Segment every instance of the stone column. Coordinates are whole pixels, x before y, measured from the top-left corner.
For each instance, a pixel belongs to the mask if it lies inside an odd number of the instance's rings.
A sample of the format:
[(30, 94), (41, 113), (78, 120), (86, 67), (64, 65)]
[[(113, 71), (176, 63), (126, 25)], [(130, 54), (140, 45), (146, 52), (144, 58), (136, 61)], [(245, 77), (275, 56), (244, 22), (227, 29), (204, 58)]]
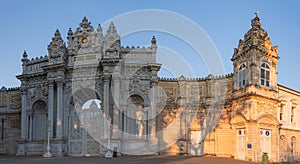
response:
[(27, 97), (26, 93), (27, 95), (26, 91), (28, 91), (24, 88), (23, 87), (21, 91), (22, 99), (22, 106), (21, 121), (21, 140), (23, 141), (27, 139), (27, 116), (26, 111), (27, 113), (26, 109), (27, 111)]
[(155, 80), (153, 83), (152, 81), (152, 86), (151, 90), (152, 94), (151, 96), (152, 102), (151, 100), (152, 105), (148, 113), (148, 125), (149, 129), (148, 131), (148, 135), (147, 135), (149, 139), (149, 147), (147, 147), (147, 151), (152, 154), (158, 155), (158, 140), (156, 130), (156, 119), (157, 101), (157, 83)]
[(119, 124), (119, 113), (121, 113), (120, 108), (119, 100), (120, 90), (120, 82), (118, 74), (117, 76), (113, 78), (113, 98), (114, 102), (115, 106), (114, 104), (113, 121), (113, 127), (112, 131), (113, 129), (112, 137), (115, 138), (119, 138), (118, 132), (119, 126), (122, 126), (120, 125)]
[(157, 103), (156, 96), (157, 84), (158, 83), (154, 82), (152, 84), (152, 104), (151, 108), (148, 113), (148, 123), (149, 129), (148, 127), (149, 131), (148, 134), (150, 135), (150, 139), (156, 139), (156, 113)]
[(104, 110), (106, 117), (109, 116), (109, 76), (105, 76), (104, 79), (104, 93), (103, 102)]
[(48, 88), (48, 121), (49, 119), (51, 123), (50, 126), (50, 137), (53, 138), (53, 127), (54, 123), (53, 116), (54, 99), (53, 101), (54, 97), (54, 85), (52, 81), (50, 83), (49, 81)]
[(62, 139), (63, 137), (63, 110), (64, 112), (63, 107), (63, 82), (59, 81), (61, 82), (57, 82), (57, 116), (56, 125), (57, 133), (56, 138), (58, 139)]

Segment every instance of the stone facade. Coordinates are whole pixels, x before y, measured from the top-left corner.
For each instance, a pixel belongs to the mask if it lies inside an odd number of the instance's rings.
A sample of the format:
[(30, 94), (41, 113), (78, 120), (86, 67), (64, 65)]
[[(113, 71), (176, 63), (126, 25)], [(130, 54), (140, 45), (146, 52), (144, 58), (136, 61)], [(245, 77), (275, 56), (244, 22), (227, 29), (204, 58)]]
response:
[(8, 88), (2, 87), (0, 90), (0, 153), (3, 154), (16, 154), (17, 150), (17, 145), (16, 140), (19, 140), (20, 135), (21, 119), (21, 105), (20, 88)]
[(268, 153), (270, 161), (283, 161), (299, 159), (300, 145), (299, 137), (300, 131), (300, 92), (290, 89), (277, 83), (278, 47), (272, 45), (267, 33), (261, 26), (260, 19), (257, 14), (251, 21), (251, 27), (240, 41), (232, 56), (233, 68), (233, 73), (222, 76), (209, 75), (204, 78), (196, 78), (190, 79), (183, 76), (176, 78), (157, 77), (161, 64), (156, 62), (156, 56), (157, 46), (155, 36), (151, 40), (151, 45), (147, 47), (121, 47), (120, 37), (112, 22), (104, 36), (100, 24), (95, 30), (84, 17), (80, 25), (74, 32), (70, 28), (67, 35), (67, 45), (63, 40), (60, 33), (57, 29), (48, 48), (48, 56), (29, 60), (25, 51), (22, 59), (23, 73), (17, 77), (21, 82), (21, 87), (14, 89), (0, 89), (0, 107), (1, 133), (0, 151), (6, 154), (29, 155), (41, 155), (45, 152), (47, 141), (47, 129), (50, 130), (50, 142), (51, 152), (56, 156), (67, 156), (104, 155), (110, 149), (117, 151), (118, 155), (127, 154), (139, 155), (146, 154), (186, 154), (199, 156), (207, 154), (260, 162), (262, 153)]

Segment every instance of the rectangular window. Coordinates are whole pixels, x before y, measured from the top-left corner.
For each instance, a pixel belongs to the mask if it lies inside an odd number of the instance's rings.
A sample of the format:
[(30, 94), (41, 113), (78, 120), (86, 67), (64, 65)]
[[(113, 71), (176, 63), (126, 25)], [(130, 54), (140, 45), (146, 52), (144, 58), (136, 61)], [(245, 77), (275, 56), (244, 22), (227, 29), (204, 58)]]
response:
[(291, 112), (291, 121), (293, 124), (294, 120), (294, 117), (295, 107), (292, 107)]
[(279, 120), (282, 121), (283, 120), (284, 112), (284, 105), (281, 105), (280, 109)]

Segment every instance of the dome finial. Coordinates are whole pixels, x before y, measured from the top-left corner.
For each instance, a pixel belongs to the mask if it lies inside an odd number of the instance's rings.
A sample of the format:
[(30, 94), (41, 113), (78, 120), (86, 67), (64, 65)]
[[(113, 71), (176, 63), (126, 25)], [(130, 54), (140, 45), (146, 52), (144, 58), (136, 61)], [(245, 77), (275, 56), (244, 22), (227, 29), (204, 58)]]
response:
[(23, 57), (21, 61), (24, 63), (28, 62), (30, 60), (26, 57), (28, 57), (26, 50), (24, 50), (22, 57), (23, 55)]
[(91, 21), (90, 23), (86, 17), (85, 15), (84, 18), (83, 18), (81, 23), (80, 24), (81, 27), (84, 28), (84, 29), (89, 27), (91, 23)]
[(28, 56), (26, 50), (24, 50), (23, 54), (23, 58), (27, 58)]
[(255, 13), (256, 17), (258, 17), (259, 12), (257, 10)]
[(73, 32), (71, 28), (70, 27), (67, 34), (69, 38), (70, 37), (73, 35)]
[(156, 45), (156, 41), (157, 43), (155, 36), (153, 36), (151, 40), (152, 45)]
[(255, 14), (256, 15), (255, 18), (253, 18), (251, 22), (251, 26), (254, 28), (260, 28), (261, 27), (260, 18), (258, 16), (258, 11), (256, 11)]

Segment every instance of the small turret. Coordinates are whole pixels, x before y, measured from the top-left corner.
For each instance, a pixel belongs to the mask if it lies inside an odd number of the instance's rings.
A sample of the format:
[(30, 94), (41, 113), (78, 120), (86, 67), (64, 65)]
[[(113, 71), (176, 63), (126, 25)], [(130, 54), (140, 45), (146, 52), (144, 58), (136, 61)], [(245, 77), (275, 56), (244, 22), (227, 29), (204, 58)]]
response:
[(73, 32), (71, 28), (69, 28), (67, 35), (68, 33), (68, 37), (72, 37), (73, 36)]
[(156, 39), (154, 35), (151, 40), (151, 44), (154, 45), (156, 45)]
[(87, 18), (84, 16), (84, 19), (83, 17), (81, 24), (80, 22), (80, 26), (84, 29), (88, 28), (89, 27), (90, 27), (91, 22), (89, 22)]
[(26, 67), (29, 60), (27, 57), (28, 57), (26, 50), (24, 50), (22, 57), (23, 57), (21, 61), (22, 61), (22, 68), (23, 66), (22, 70), (23, 68), (23, 73), (27, 72), (26, 71)]
[(254, 18), (251, 21), (251, 27), (244, 36), (244, 39), (239, 40), (238, 47), (234, 49), (234, 52), (231, 60), (233, 61), (234, 69), (234, 79), (235, 83), (234, 88), (236, 90), (244, 88), (248, 86), (261, 86), (271, 90), (275, 90), (277, 86), (277, 63), (279, 58), (278, 53), (278, 46), (273, 46), (267, 32), (263, 29), (257, 11)]
[(107, 35), (113, 35), (117, 34), (117, 32), (115, 26), (113, 22), (111, 22), (107, 31)]
[(116, 28), (113, 22), (111, 22), (108, 29), (106, 34), (104, 38), (104, 58), (117, 58), (119, 57), (120, 41), (120, 37), (117, 32)]
[(74, 44), (73, 41), (74, 37), (73, 32), (71, 28), (70, 27), (67, 34), (68, 36), (67, 35), (68, 45), (68, 49), (73, 49), (74, 48), (73, 45)]
[(23, 65), (26, 65), (29, 60), (27, 57), (28, 57), (26, 50), (24, 50), (22, 57), (23, 55), (23, 57), (21, 61), (23, 62)]
[(53, 35), (52, 40), (48, 46), (49, 59), (54, 59), (59, 58), (59, 60), (54, 60), (57, 62), (62, 62), (66, 54), (66, 47), (63, 40), (62, 39), (61, 35), (58, 29), (55, 32), (54, 37)]
[(103, 31), (101, 25), (102, 24), (98, 24), (97, 31), (98, 35), (102, 36), (101, 37), (102, 39), (103, 35)]
[(22, 56), (23, 56), (22, 60), (23, 61), (21, 62), (28, 61), (28, 57), (27, 59), (28, 56), (26, 50), (24, 50), (24, 52)]
[(153, 36), (151, 40), (151, 45), (152, 57), (152, 61), (156, 62), (156, 58), (157, 48), (157, 43), (156, 45), (157, 41), (155, 37), (156, 36)]

